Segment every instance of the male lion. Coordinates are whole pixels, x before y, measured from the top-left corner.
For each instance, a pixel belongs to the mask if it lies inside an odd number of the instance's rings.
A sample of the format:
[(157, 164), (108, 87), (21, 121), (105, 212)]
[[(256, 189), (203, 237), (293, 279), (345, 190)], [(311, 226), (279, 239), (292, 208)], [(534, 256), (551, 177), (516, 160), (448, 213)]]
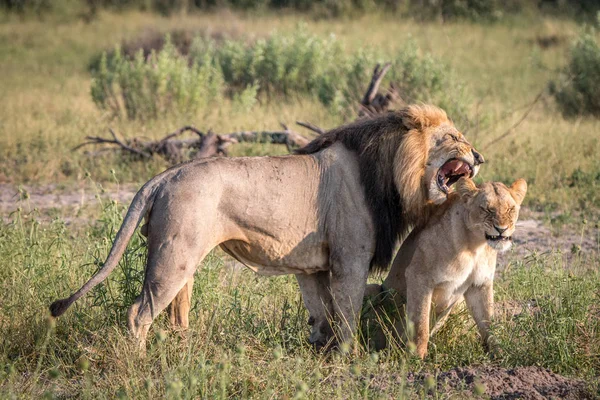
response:
[[(323, 347), (336, 333), (342, 342), (350, 339), (355, 329), (356, 314), (361, 308), (369, 267), (384, 268), (389, 264), (398, 239), (410, 225), (417, 225), (426, 217), (429, 204), (440, 204), (446, 199), (448, 188), (462, 176), (474, 176), (483, 159), (455, 128), (443, 110), (430, 106), (410, 106), (371, 120), (364, 120), (326, 132), (294, 155), (279, 157), (216, 158), (193, 161), (171, 168), (147, 182), (135, 196), (104, 265), (85, 285), (69, 298), (56, 301), (49, 307), (53, 316), (59, 316), (75, 301), (105, 279), (116, 266), (137, 226), (146, 217), (142, 231), (148, 238), (148, 258), (142, 291), (128, 312), (128, 325), (143, 351), (146, 336), (153, 319), (170, 304), (171, 323), (187, 329), (194, 272), (205, 256), (217, 246), (254, 271), (263, 275), (295, 274), (313, 325), (310, 342)], [(328, 317), (333, 318), (335, 330), (329, 325)]]
[[(481, 184), (479, 188), (468, 178), (462, 178), (457, 182), (456, 190), (443, 205), (439, 206), (426, 224), (414, 230), (404, 241), (394, 261), (389, 274), (382, 285), (368, 285), (366, 296), (380, 295), (384, 289), (394, 289), (393, 299), (398, 310), (402, 310), (405, 300), (407, 317), (413, 327), (417, 355), (422, 358), (426, 355), (429, 336), (430, 310), (433, 302), (434, 313), (438, 320), (431, 334), (441, 327), (454, 306), (464, 298), (466, 304), (474, 318), (486, 349), (488, 345), (490, 321), (493, 316), (493, 283), (497, 253), (509, 250), (520, 207), (527, 190), (527, 183), (522, 179), (515, 181), (510, 188), (498, 182)], [(383, 347), (385, 340), (381, 331), (374, 335), (375, 347)], [(404, 331), (403, 319), (397, 319), (393, 333), (397, 335)]]

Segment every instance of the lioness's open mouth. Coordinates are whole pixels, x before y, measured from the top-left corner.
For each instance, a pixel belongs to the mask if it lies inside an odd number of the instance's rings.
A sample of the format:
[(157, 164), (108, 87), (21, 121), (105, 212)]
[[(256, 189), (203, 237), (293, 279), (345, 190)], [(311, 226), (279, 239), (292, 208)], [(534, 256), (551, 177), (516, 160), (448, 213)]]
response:
[(437, 185), (444, 193), (448, 193), (450, 187), (462, 177), (473, 177), (473, 166), (465, 161), (454, 159), (449, 159), (439, 170), (437, 176)]
[(496, 236), (485, 234), (485, 236), (486, 240), (493, 241), (512, 241), (512, 236)]

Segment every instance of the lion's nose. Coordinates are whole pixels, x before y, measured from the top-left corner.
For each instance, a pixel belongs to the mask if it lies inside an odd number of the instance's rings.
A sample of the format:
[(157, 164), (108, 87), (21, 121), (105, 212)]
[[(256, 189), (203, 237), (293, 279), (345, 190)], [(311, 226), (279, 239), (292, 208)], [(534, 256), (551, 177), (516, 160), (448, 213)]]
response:
[(472, 152), (474, 157), (475, 163), (473, 164), (477, 165), (485, 163), (485, 160), (483, 156), (478, 152), (474, 149), (472, 149)]

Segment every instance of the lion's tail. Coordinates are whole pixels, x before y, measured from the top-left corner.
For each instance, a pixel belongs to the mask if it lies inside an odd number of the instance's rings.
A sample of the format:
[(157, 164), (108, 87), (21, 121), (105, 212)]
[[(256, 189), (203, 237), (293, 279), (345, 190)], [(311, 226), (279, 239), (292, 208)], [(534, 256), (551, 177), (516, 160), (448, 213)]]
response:
[(61, 315), (76, 301), (83, 296), (98, 284), (105, 280), (118, 264), (127, 246), (137, 227), (148, 210), (152, 207), (157, 189), (162, 179), (156, 177), (145, 184), (137, 193), (133, 199), (107, 258), (101, 269), (86, 283), (76, 292), (67, 298), (57, 300), (49, 306), (52, 317), (57, 317)]

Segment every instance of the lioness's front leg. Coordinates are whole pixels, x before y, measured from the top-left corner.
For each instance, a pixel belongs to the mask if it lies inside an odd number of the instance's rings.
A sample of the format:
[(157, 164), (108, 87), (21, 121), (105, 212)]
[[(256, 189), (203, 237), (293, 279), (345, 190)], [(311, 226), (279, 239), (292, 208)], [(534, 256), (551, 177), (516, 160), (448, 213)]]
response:
[(409, 341), (414, 340), (416, 347), (416, 354), (423, 359), (427, 352), (427, 348), (429, 337), (429, 322), (432, 296), (433, 290), (427, 286), (425, 282), (420, 281), (417, 277), (411, 276), (407, 276), (408, 285), (407, 286), (407, 313), (408, 321), (412, 328), (407, 327), (406, 332), (408, 333), (407, 338)]
[(464, 294), (466, 304), (470, 311), (476, 323), (486, 351), (490, 350), (489, 346), (490, 332), (490, 323), (493, 316), (494, 305), (493, 294), (493, 280), (489, 280), (480, 286), (471, 286)]

